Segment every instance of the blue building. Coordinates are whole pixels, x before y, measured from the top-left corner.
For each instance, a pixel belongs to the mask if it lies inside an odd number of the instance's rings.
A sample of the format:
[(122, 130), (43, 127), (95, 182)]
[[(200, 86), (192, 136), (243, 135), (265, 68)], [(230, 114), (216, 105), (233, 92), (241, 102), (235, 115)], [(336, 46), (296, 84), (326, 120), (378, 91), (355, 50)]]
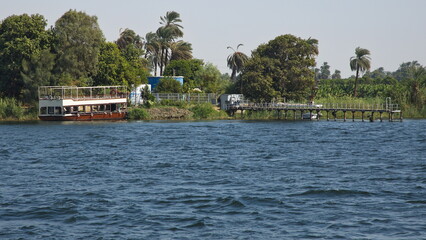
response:
[[(154, 93), (156, 87), (162, 78), (166, 77), (164, 76), (158, 76), (154, 77), (148, 77), (148, 82), (151, 86), (151, 89)], [(182, 76), (172, 76), (170, 77), (178, 81), (183, 85), (184, 81), (184, 77)]]

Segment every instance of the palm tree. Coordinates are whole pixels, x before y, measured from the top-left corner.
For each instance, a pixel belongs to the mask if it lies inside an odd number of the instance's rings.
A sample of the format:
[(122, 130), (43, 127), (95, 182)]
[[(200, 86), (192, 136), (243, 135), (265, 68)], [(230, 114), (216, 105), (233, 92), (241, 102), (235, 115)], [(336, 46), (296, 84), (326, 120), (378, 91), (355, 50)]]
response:
[(180, 40), (176, 42), (172, 42), (170, 45), (170, 61), (175, 60), (185, 60), (192, 59), (192, 46), (190, 43)]
[(150, 62), (152, 67), (154, 68), (154, 73), (156, 77), (157, 75), (157, 68), (159, 64), (159, 60), (161, 51), (161, 46), (160, 42), (156, 33), (150, 32), (148, 34), (147, 32), (145, 39), (146, 39), (145, 46), (146, 53), (145, 56)]
[(359, 74), (360, 70), (362, 73), (370, 69), (371, 59), (369, 56), (371, 52), (367, 49), (365, 49), (358, 47), (355, 50), (355, 54), (356, 56), (351, 57), (350, 60), (350, 67), (352, 71), (356, 70), (356, 74), (354, 88), (354, 97), (357, 97), (357, 87)]
[(142, 49), (143, 45), (143, 38), (136, 34), (133, 30), (127, 28), (124, 30), (122, 32), (120, 28), (120, 36), (118, 40), (116, 42), (117, 45), (121, 50), (126, 48), (128, 45), (132, 44), (138, 49)]
[(157, 34), (160, 40), (161, 44), (161, 55), (159, 64), (160, 70), (160, 75), (162, 75), (164, 69), (167, 65), (169, 60), (169, 53), (170, 45), (175, 39), (183, 36), (183, 30), (182, 32), (183, 27), (179, 23), (183, 21), (180, 18), (180, 14), (174, 11), (168, 11), (165, 16), (160, 17), (160, 23), (162, 26), (157, 30)]
[(227, 63), (228, 67), (232, 70), (231, 79), (231, 80), (235, 82), (236, 80), (236, 74), (240, 72), (244, 66), (248, 59), (248, 57), (247, 55), (243, 53), (238, 51), (239, 46), (243, 46), (243, 44), (238, 44), (237, 48), (236, 50), (231, 47), (228, 46), (227, 49), (231, 49), (235, 52), (231, 54), (230, 54), (227, 59)]

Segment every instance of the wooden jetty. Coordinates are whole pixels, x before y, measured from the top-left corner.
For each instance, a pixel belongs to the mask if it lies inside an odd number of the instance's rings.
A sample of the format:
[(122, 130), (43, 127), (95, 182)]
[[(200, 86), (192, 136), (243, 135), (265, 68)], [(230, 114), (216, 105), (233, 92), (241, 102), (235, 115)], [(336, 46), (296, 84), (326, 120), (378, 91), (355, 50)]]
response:
[(240, 111), (242, 117), (244, 111), (276, 111), (278, 119), (283, 119), (287, 120), (288, 112), (293, 112), (293, 119), (297, 120), (299, 115), (302, 120), (304, 114), (309, 113), (310, 117), (308, 119), (313, 120), (312, 116), (316, 116), (315, 120), (320, 120), (321, 116), (323, 116), (322, 112), (326, 112), (325, 116), (328, 122), (331, 118), (336, 122), (338, 118), (337, 116), (339, 112), (343, 113), (343, 121), (347, 121), (347, 112), (351, 113), (352, 121), (355, 121), (355, 113), (361, 113), (361, 120), (364, 122), (366, 118), (370, 121), (374, 121), (374, 117), (378, 115), (379, 120), (383, 122), (383, 114), (386, 113), (390, 122), (395, 121), (403, 121), (402, 112), (399, 108), (398, 104), (392, 104), (387, 100), (385, 104), (373, 104), (369, 105), (361, 104), (340, 104), (336, 103), (326, 104), (306, 104), (284, 103), (256, 103), (245, 101), (235, 102), (227, 106), (228, 111), (233, 115)]

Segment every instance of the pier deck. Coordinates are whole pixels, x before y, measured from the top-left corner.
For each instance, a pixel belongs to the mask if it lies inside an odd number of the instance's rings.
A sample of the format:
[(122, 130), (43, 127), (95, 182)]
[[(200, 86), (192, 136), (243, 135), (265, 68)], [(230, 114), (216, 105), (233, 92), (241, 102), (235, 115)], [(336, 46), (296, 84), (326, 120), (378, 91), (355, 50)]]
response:
[[(281, 118), (281, 112), (284, 112), (284, 119), (287, 119), (287, 112), (292, 110), (294, 120), (296, 120), (297, 116), (296, 112), (299, 112), (302, 119), (303, 113), (310, 113), (310, 116), (317, 114), (317, 120), (321, 119), (321, 112), (325, 112), (327, 121), (330, 121), (330, 114), (334, 120), (337, 120), (337, 112), (343, 112), (343, 121), (347, 121), (347, 112), (352, 112), (352, 120), (355, 121), (355, 113), (361, 113), (361, 118), (363, 122), (365, 119), (365, 113), (370, 114), (367, 116), (370, 121), (374, 121), (374, 114), (378, 112), (380, 121), (383, 121), (383, 113), (387, 113), (389, 121), (402, 121), (402, 112), (398, 104), (392, 104), (388, 103), (384, 104), (373, 104), (369, 105), (363, 104), (340, 104), (336, 103), (326, 104), (304, 104), (282, 103), (255, 103), (244, 101), (239, 103), (229, 104), (227, 108), (233, 116), (237, 111), (241, 111), (241, 115), (245, 111), (276, 111), (279, 119)], [(312, 120), (312, 116), (308, 119)], [(394, 117), (396, 113), (397, 118)]]

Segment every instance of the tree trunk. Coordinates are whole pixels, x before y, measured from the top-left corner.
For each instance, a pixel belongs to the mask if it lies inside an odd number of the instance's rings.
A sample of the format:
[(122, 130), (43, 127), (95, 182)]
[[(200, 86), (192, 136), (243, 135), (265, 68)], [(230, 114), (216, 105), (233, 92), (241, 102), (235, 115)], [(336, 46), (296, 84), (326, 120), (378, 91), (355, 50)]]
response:
[(231, 81), (236, 82), (236, 70), (234, 67), (232, 70), (231, 77)]
[(168, 64), (168, 48), (165, 49), (164, 64), (164, 71), (165, 69)]
[(162, 47), (161, 52), (160, 63), (159, 67), (160, 69), (160, 76), (163, 76), (163, 72), (164, 56), (164, 48)]
[(358, 83), (359, 69), (359, 65), (357, 68), (356, 74), (354, 87), (354, 91), (353, 96), (356, 97), (357, 97), (357, 87)]

